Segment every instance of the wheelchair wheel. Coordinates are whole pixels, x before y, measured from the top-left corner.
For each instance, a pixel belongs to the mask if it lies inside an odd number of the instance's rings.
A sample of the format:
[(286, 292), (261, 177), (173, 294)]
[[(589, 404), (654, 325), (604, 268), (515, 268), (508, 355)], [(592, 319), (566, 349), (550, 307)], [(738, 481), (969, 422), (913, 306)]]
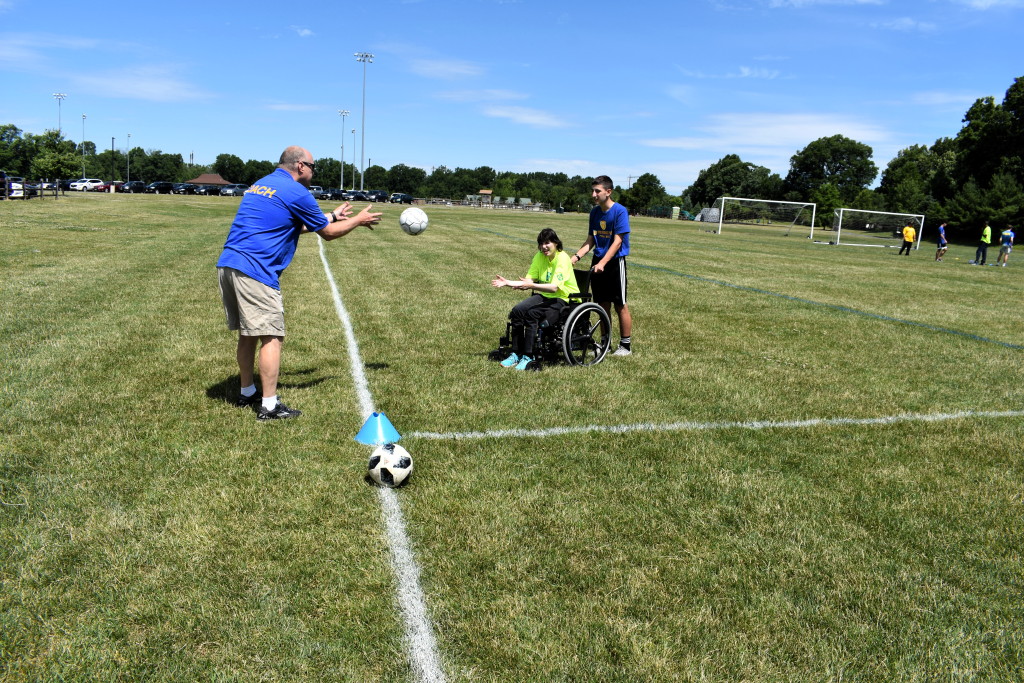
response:
[(573, 308), (567, 316), (562, 332), (561, 345), (562, 353), (567, 363), (574, 365), (593, 365), (601, 362), (607, 353), (610, 345), (611, 322), (609, 316), (602, 307), (589, 301)]

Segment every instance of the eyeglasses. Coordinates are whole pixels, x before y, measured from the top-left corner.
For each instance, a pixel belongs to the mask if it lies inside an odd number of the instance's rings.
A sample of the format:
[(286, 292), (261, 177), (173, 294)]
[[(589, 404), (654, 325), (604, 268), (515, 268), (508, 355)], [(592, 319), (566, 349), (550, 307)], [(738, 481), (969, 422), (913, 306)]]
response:
[(315, 172), (315, 163), (306, 162), (301, 160), (296, 163), (303, 164), (308, 167), (311, 173)]

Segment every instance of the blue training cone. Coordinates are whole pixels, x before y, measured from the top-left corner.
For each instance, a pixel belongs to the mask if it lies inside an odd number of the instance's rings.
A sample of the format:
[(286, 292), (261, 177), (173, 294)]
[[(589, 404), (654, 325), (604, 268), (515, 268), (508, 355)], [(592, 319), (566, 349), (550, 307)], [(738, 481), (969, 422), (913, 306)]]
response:
[(388, 419), (383, 413), (374, 412), (366, 420), (354, 439), (357, 442), (368, 445), (380, 445), (398, 442), (401, 437), (397, 431)]

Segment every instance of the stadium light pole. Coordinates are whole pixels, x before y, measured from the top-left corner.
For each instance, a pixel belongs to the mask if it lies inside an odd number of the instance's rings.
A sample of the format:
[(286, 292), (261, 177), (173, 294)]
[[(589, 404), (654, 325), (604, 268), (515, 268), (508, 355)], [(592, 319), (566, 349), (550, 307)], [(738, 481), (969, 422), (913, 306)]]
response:
[(126, 182), (130, 182), (130, 144), (131, 134), (128, 132), (127, 137), (128, 141), (126, 150), (127, 162), (127, 177)]
[(85, 141), (85, 126), (86, 116), (83, 112), (82, 117), (82, 178), (85, 178), (85, 149), (84, 145)]
[(343, 118), (343, 125), (341, 143), (341, 159), (340, 182), (339, 189), (344, 189), (344, 161), (345, 163), (344, 144), (345, 136), (344, 132), (346, 125), (346, 117), (350, 114), (350, 110), (338, 110), (338, 114)]
[(355, 174), (356, 170), (355, 157), (355, 148), (356, 150), (355, 141), (355, 136), (356, 130), (352, 128), (353, 144), (353, 161), (352, 184), (352, 190), (355, 191)]
[(373, 62), (374, 55), (366, 52), (358, 52), (354, 54), (357, 62), (361, 62), (363, 66), (362, 110), (361, 139), (360, 172), (360, 190), (363, 190), (365, 168), (364, 164), (365, 158), (365, 125), (366, 103), (366, 65)]
[(53, 93), (53, 97), (58, 101), (58, 135), (60, 138), (61, 132), (61, 104), (63, 100), (68, 96), (63, 93)]

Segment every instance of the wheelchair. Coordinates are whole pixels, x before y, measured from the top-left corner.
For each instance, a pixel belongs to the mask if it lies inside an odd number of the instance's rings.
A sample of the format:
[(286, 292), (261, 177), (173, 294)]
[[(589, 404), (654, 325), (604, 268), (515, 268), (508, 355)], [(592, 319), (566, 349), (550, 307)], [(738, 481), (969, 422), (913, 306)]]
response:
[[(590, 366), (602, 362), (610, 348), (611, 322), (608, 313), (599, 305), (591, 301), (589, 290), (590, 271), (573, 270), (580, 292), (569, 296), (568, 305), (562, 308), (556, 322), (541, 321), (534, 342), (534, 360), (527, 366), (528, 370), (541, 371), (545, 363), (565, 362), (570, 365)], [(505, 334), (499, 339), (499, 347), (488, 354), (488, 358), (493, 361), (503, 361), (512, 351), (512, 329), (510, 319), (506, 324)]]

